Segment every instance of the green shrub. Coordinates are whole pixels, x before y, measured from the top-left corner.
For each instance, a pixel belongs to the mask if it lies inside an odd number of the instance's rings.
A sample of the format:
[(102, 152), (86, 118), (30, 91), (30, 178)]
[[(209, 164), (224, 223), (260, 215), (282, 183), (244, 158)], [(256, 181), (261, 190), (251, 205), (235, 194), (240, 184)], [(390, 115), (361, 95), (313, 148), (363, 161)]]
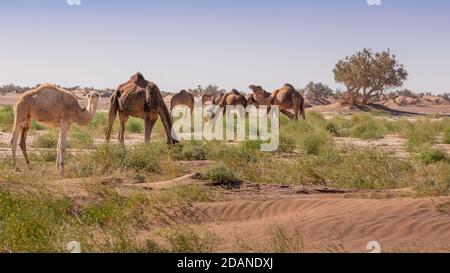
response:
[(450, 126), (444, 129), (443, 142), (445, 144), (450, 144)]
[(127, 168), (132, 169), (138, 171), (143, 171), (152, 173), (156, 173), (160, 172), (161, 168), (160, 163), (160, 155), (154, 152), (153, 147), (146, 145), (141, 145), (134, 148), (128, 152), (125, 158), (124, 165)]
[(68, 213), (72, 207), (72, 202), (68, 199), (55, 199), (48, 195), (42, 195), (38, 193), (13, 195), (3, 192), (0, 195), (0, 240), (2, 247), (1, 252), (5, 251), (12, 252), (61, 252), (65, 250), (63, 247), (69, 242), (68, 237), (71, 224), (75, 224)]
[(94, 146), (94, 141), (90, 134), (86, 132), (82, 131), (76, 131), (69, 134), (69, 140), (67, 146), (68, 148), (75, 149), (92, 149)]
[[(216, 236), (212, 232), (208, 231), (203, 231), (195, 230), (189, 227), (185, 227), (181, 228), (170, 228), (159, 232), (159, 234), (169, 246), (165, 252), (180, 253), (209, 253), (213, 252), (217, 241)], [(157, 251), (160, 247), (156, 247)]]
[(422, 163), (427, 164), (432, 164), (437, 162), (446, 161), (449, 159), (447, 153), (441, 150), (432, 148), (431, 148), (427, 146), (422, 148), (419, 154), (419, 158)]
[(12, 129), (14, 121), (13, 110), (11, 106), (6, 106), (2, 108), (0, 108), (0, 130), (4, 131), (9, 131)]
[(325, 129), (333, 135), (337, 137), (346, 137), (350, 135), (350, 130), (352, 126), (352, 121), (342, 116), (335, 116), (330, 120), (329, 120), (325, 127)]
[(175, 147), (171, 147), (170, 152), (171, 156), (173, 160), (187, 160), (191, 161), (198, 160), (206, 160), (207, 158), (207, 144), (203, 142), (197, 141), (192, 141), (188, 142), (184, 142), (180, 144), (182, 145), (176, 145)]
[(126, 130), (131, 133), (134, 133), (139, 134), (143, 132), (144, 125), (142, 120), (135, 118), (130, 118), (127, 123), (126, 126)]
[(321, 130), (316, 130), (305, 133), (301, 136), (300, 143), (300, 148), (305, 152), (308, 154), (317, 155), (321, 152), (329, 148), (334, 146), (334, 142), (333, 138), (328, 132)]
[(423, 197), (428, 196), (448, 196), (450, 193), (450, 164), (443, 162), (437, 162), (439, 163), (429, 165), (425, 165), (417, 170), (416, 180), (413, 186), (414, 189), (418, 195)]
[(426, 145), (434, 144), (436, 140), (436, 136), (439, 130), (437, 126), (439, 124), (429, 121), (431, 120), (423, 118), (418, 120), (411, 126), (407, 128), (405, 132), (403, 132), (403, 136), (405, 136), (407, 140), (406, 146), (408, 151), (413, 152), (419, 152), (425, 144)]
[(58, 136), (54, 133), (48, 132), (46, 133), (41, 135), (36, 138), (31, 145), (34, 148), (42, 148), (47, 149), (56, 148), (58, 143)]
[(383, 138), (386, 131), (386, 129), (370, 115), (366, 114), (367, 115), (355, 115), (352, 120), (354, 125), (351, 130), (351, 136), (354, 137), (364, 139), (378, 139)]
[(40, 131), (47, 130), (48, 128), (44, 125), (34, 120), (32, 120), (31, 123), (30, 128), (31, 130)]
[(278, 151), (280, 152), (289, 153), (293, 153), (297, 147), (296, 142), (296, 140), (291, 137), (288, 136), (280, 135), (280, 141)]
[(231, 170), (222, 163), (220, 163), (210, 168), (203, 174), (201, 178), (204, 180), (209, 180), (215, 183), (222, 184), (226, 184), (240, 181), (234, 174)]
[(93, 118), (89, 126), (92, 128), (98, 129), (99, 128), (104, 128), (107, 124), (107, 114), (105, 113), (99, 112), (101, 113), (96, 113), (96, 114)]
[(260, 153), (261, 149), (261, 143), (258, 141), (245, 141), (239, 144), (237, 160), (249, 163), (254, 163), (258, 161), (258, 154)]

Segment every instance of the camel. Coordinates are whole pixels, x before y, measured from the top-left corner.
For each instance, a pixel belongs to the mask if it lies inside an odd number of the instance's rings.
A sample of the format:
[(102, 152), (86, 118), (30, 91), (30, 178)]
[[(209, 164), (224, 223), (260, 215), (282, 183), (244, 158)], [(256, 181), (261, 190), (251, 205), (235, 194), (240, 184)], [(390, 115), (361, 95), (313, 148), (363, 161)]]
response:
[(241, 93), (235, 89), (234, 89), (229, 92), (221, 96), (220, 100), (219, 101), (216, 105), (217, 105), (222, 108), (224, 108), (229, 105), (234, 106), (242, 105), (245, 108), (247, 105), (247, 100), (245, 96)]
[[(264, 105), (269, 106), (276, 105), (280, 107), (280, 111), (287, 116), (292, 120), (298, 121), (299, 114), (300, 116), (301, 114), (303, 119), (306, 119), (305, 106), (305, 101), (302, 95), (290, 84), (285, 84), (282, 88), (275, 90), (272, 94), (266, 91), (260, 86), (250, 85), (249, 88), (253, 91), (254, 95), (252, 99), (255, 105)], [(287, 110), (293, 109), (294, 113), (293, 114)]]
[(60, 128), (59, 139), (57, 149), (57, 158), (56, 167), (63, 175), (64, 171), (64, 157), (67, 135), (71, 124), (74, 123), (84, 126), (88, 125), (96, 113), (98, 103), (100, 95), (96, 92), (91, 92), (87, 95), (88, 103), (86, 108), (82, 108), (79, 104), (76, 96), (71, 92), (60, 88), (52, 84), (44, 84), (35, 89), (28, 91), (21, 95), (14, 108), (14, 124), (12, 134), (13, 134), (11, 142), (13, 165), (17, 169), (17, 162), (16, 155), (17, 143), (20, 135), (20, 146), (28, 166), (30, 163), (27, 153), (26, 144), (27, 133), (29, 129), (30, 122), (32, 119), (48, 125)]
[(149, 142), (153, 128), (159, 116), (163, 123), (168, 141), (168, 144), (174, 145), (178, 142), (171, 136), (172, 122), (169, 111), (163, 100), (160, 90), (157, 85), (146, 80), (140, 72), (131, 77), (128, 82), (121, 84), (111, 97), (111, 103), (109, 113), (107, 128), (105, 132), (105, 137), (108, 144), (110, 140), (113, 124), (119, 112), (120, 126), (118, 139), (123, 146), (125, 142), (124, 136), (125, 130), (125, 125), (130, 116), (145, 120), (145, 142)]
[(221, 99), (224, 94), (210, 95), (206, 95), (206, 94), (202, 96), (202, 103), (203, 107), (206, 103), (206, 102), (211, 101), (211, 104), (214, 105), (218, 105)]
[(245, 96), (241, 93), (235, 89), (234, 89), (229, 92), (219, 96), (221, 96), (219, 101), (216, 100), (216, 96), (213, 101), (213, 105), (215, 105), (218, 107), (213, 111), (216, 112), (212, 114), (211, 117), (213, 120), (216, 116), (216, 114), (222, 110), (224, 115), (226, 112), (226, 106), (235, 106), (242, 105), (245, 109), (247, 106), (247, 100)]
[(172, 97), (171, 102), (170, 113), (172, 114), (173, 109), (178, 106), (184, 106), (190, 109), (191, 113), (195, 112), (194, 111), (194, 107), (195, 99), (193, 94), (185, 90), (181, 90), (180, 92)]

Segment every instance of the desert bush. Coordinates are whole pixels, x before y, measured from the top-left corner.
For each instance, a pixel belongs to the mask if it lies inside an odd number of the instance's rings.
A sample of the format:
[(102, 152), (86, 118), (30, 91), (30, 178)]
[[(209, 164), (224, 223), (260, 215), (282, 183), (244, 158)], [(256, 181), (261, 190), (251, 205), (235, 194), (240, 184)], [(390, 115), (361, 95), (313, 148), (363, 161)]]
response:
[(169, 228), (158, 232), (160, 236), (164, 240), (167, 247), (163, 248), (158, 247), (155, 249), (166, 249), (162, 252), (183, 253), (209, 253), (213, 252), (217, 242), (217, 238), (212, 232), (204, 230), (197, 230), (193, 228), (189, 227), (177, 227), (175, 228)]
[(143, 132), (144, 125), (142, 120), (135, 118), (130, 118), (126, 124), (126, 130), (131, 133), (134, 133), (139, 134)]
[(92, 149), (94, 146), (94, 141), (91, 135), (88, 133), (84, 131), (76, 131), (69, 134), (69, 139), (67, 145), (68, 148), (73, 149)]
[(278, 151), (284, 153), (293, 153), (297, 147), (296, 143), (297, 141), (291, 137), (283, 134), (281, 134), (280, 137), (279, 142), (279, 146)]
[(14, 121), (13, 110), (11, 106), (6, 106), (2, 108), (0, 108), (0, 130), (4, 131), (10, 131), (12, 128)]
[(439, 131), (438, 124), (432, 122), (428, 119), (419, 119), (411, 126), (407, 128), (402, 134), (402, 135), (406, 137), (407, 141), (406, 146), (408, 151), (413, 152), (417, 152), (421, 150), (424, 145), (434, 144), (436, 140), (436, 137)]
[(444, 129), (443, 139), (443, 143), (446, 144), (450, 144), (450, 126)]
[(66, 199), (54, 199), (48, 195), (37, 194), (33, 195), (29, 194), (12, 195), (4, 192), (0, 193), (0, 224), (2, 228), (0, 230), (0, 239), (1, 251), (10, 252), (47, 252), (49, 251), (60, 252), (64, 251), (63, 246), (69, 242), (68, 238), (64, 240), (70, 232), (70, 225), (76, 223), (67, 212), (71, 211), (72, 204), (70, 200)]
[(313, 155), (317, 155), (321, 152), (329, 148), (334, 146), (334, 141), (331, 135), (327, 132), (323, 130), (318, 129), (318, 130), (311, 131), (303, 134), (300, 139), (300, 147), (305, 153)]
[(242, 161), (248, 163), (254, 163), (258, 161), (258, 158), (261, 153), (261, 142), (259, 141), (245, 141), (240, 143), (238, 149), (237, 148), (238, 160), (236, 161)]
[(448, 161), (449, 157), (446, 152), (443, 151), (438, 149), (432, 148), (428, 146), (423, 146), (419, 153), (419, 159), (422, 163), (427, 164), (432, 164), (438, 162), (444, 161)]
[(235, 175), (227, 166), (222, 163), (219, 163), (209, 168), (201, 177), (204, 180), (209, 180), (215, 183), (222, 184), (226, 184), (235, 182), (240, 181)]
[(77, 160), (70, 161), (68, 167), (73, 176), (78, 177), (86, 177), (94, 175), (98, 175), (111, 174), (120, 171), (132, 170), (136, 172), (155, 173), (159, 173), (161, 170), (161, 160), (165, 157), (166, 153), (162, 146), (155, 143), (156, 144), (146, 144), (140, 145), (128, 150), (123, 145), (100, 145), (96, 146), (92, 153), (82, 158), (77, 158)]
[(353, 125), (352, 124), (351, 120), (339, 115), (336, 115), (338, 116), (334, 116), (331, 120), (330, 119), (326, 125), (325, 129), (335, 136), (338, 137), (347, 137), (350, 135), (350, 131)]
[(413, 187), (417, 195), (421, 197), (430, 196), (446, 196), (450, 195), (450, 164), (443, 162), (439, 162), (434, 164), (420, 166), (417, 170)]
[(48, 128), (44, 125), (34, 120), (32, 120), (31, 123), (30, 128), (31, 130), (40, 131), (47, 130)]
[(43, 148), (47, 149), (56, 148), (58, 143), (58, 137), (56, 134), (56, 133), (51, 132), (47, 132), (47, 133), (40, 135), (32, 142), (31, 147), (36, 148)]
[(382, 125), (381, 123), (376, 121), (370, 114), (366, 114), (362, 115), (357, 115), (353, 116), (352, 121), (354, 125), (351, 130), (351, 136), (358, 138), (365, 139), (378, 139), (383, 138), (385, 133), (386, 133), (386, 129)]
[(174, 146), (176, 147), (171, 147), (170, 152), (170, 154), (173, 160), (206, 160), (207, 158), (207, 153), (208, 147), (206, 143), (205, 142), (197, 141), (191, 141), (187, 142), (184, 142), (179, 145)]
[(360, 149), (351, 149), (346, 153), (331, 160), (327, 160), (328, 164), (326, 166), (324, 176), (336, 186), (341, 187), (360, 189), (391, 189), (401, 187), (410, 183), (410, 174), (412, 167), (408, 161), (396, 158), (385, 152), (380, 150), (370, 149), (358, 150)]
[(139, 145), (129, 151), (126, 155), (124, 162), (124, 167), (132, 169), (138, 171), (143, 171), (151, 173), (156, 173), (160, 172), (161, 168), (160, 163), (161, 158), (161, 154), (158, 154), (158, 151), (157, 147), (148, 145)]
[(106, 126), (107, 122), (107, 115), (106, 113), (98, 112), (100, 113), (96, 113), (96, 114), (93, 118), (89, 126), (90, 128), (99, 129), (97, 128), (102, 128), (102, 129)]

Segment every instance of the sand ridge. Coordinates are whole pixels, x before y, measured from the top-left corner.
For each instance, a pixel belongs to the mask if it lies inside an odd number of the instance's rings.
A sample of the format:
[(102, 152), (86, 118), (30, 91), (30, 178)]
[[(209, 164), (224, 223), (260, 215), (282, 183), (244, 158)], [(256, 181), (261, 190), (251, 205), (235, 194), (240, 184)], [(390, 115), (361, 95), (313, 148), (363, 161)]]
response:
[(280, 228), (291, 236), (301, 236), (301, 241), (305, 244), (302, 251), (309, 252), (321, 252), (330, 250), (354, 252), (367, 252), (367, 243), (371, 241), (379, 241), (385, 251), (392, 252), (413, 251), (450, 251), (450, 212), (438, 209), (445, 204), (450, 204), (450, 197), (432, 198), (361, 199), (355, 198), (347, 198), (343, 195), (314, 195), (261, 201), (236, 200), (225, 202), (197, 204), (196, 208), (197, 214), (203, 225), (207, 225), (213, 232), (225, 239), (219, 250), (225, 252), (235, 251), (236, 242), (232, 239), (237, 237), (244, 238), (250, 243), (267, 241), (269, 231), (275, 227)]

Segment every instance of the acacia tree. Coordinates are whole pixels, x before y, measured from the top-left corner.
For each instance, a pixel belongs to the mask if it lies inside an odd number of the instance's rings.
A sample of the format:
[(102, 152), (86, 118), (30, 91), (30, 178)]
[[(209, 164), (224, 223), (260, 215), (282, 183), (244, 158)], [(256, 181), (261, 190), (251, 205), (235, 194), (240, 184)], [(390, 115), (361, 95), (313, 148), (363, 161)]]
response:
[(305, 95), (307, 99), (318, 101), (322, 99), (325, 99), (334, 95), (334, 91), (326, 85), (319, 83), (309, 82), (307, 86), (302, 90), (301, 89), (301, 93)]
[(389, 50), (374, 53), (371, 49), (363, 49), (363, 50), (338, 62), (333, 70), (336, 82), (345, 85), (347, 89), (343, 97), (346, 103), (353, 105), (366, 105), (377, 101), (383, 94), (386, 89), (397, 87), (401, 87), (407, 78), (408, 74), (403, 65), (398, 62), (395, 55), (391, 54)]

